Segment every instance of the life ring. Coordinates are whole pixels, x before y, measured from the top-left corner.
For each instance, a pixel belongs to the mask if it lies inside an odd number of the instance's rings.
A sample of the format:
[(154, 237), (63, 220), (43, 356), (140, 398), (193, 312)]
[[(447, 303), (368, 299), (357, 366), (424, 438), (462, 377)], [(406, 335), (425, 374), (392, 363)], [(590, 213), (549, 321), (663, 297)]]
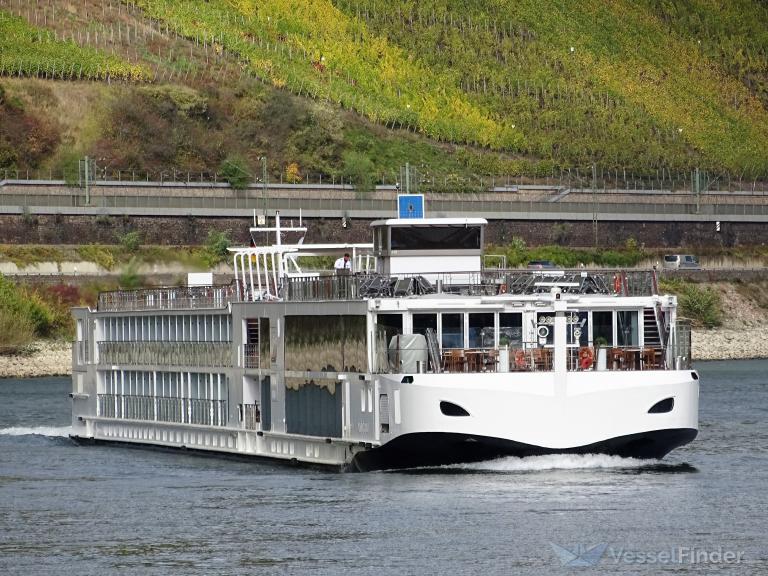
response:
[(549, 330), (548, 326), (542, 325), (538, 327), (537, 332), (538, 336), (541, 338), (547, 338), (549, 334)]
[(527, 368), (527, 360), (525, 352), (523, 349), (518, 349), (515, 353), (515, 365), (518, 369)]
[(499, 295), (508, 293), (507, 292), (507, 287), (506, 283), (503, 283), (499, 285), (498, 292)]
[(618, 294), (619, 293), (621, 292), (621, 280), (620, 276), (618, 274), (614, 275), (614, 280), (613, 284), (614, 292)]
[(580, 366), (582, 370), (587, 370), (593, 366), (594, 360), (594, 353), (592, 348), (586, 347), (580, 350), (579, 357)]

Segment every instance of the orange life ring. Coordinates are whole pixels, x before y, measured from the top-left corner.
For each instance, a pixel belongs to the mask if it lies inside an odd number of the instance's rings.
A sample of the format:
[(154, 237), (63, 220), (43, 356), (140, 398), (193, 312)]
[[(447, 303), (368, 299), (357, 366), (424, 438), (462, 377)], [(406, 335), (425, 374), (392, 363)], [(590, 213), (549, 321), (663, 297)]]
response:
[(586, 370), (592, 367), (594, 360), (594, 353), (592, 348), (587, 347), (580, 350), (579, 356), (580, 366), (582, 370)]
[(506, 283), (503, 283), (499, 285), (498, 294), (506, 294), (507, 292), (507, 287)]
[(515, 366), (521, 369), (527, 367), (527, 360), (525, 352), (523, 349), (518, 349), (515, 353)]
[(618, 294), (619, 293), (621, 292), (621, 279), (619, 275), (617, 274), (618, 275), (614, 275), (614, 292)]

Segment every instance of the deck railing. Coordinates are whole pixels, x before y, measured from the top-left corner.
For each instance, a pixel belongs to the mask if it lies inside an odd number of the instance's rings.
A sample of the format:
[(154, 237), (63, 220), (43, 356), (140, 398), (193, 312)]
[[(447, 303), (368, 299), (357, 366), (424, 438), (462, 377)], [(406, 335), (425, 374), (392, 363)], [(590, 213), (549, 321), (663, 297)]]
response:
[(259, 344), (243, 344), (243, 367), (248, 368), (257, 369), (261, 367), (260, 360), (260, 355)]
[(169, 287), (133, 290), (120, 290), (100, 293), (97, 306), (98, 311), (128, 311), (212, 308), (224, 308), (231, 302), (238, 301), (237, 285), (233, 283), (226, 285), (179, 287)]
[(99, 358), (99, 364), (128, 366), (129, 365), (156, 365), (210, 367), (230, 367), (232, 363), (232, 355), (231, 342), (168, 342), (164, 341), (148, 342), (108, 342), (98, 342)]
[(349, 276), (323, 276), (288, 278), (279, 293), (284, 300), (297, 301), (351, 300), (369, 298), (384, 298), (439, 293), (478, 295), (515, 294), (520, 295), (549, 294), (553, 287), (559, 287), (563, 293), (590, 294), (604, 294), (628, 296), (644, 296), (657, 294), (656, 270), (589, 270), (583, 269), (561, 270), (510, 270), (495, 269), (482, 272), (435, 273), (423, 275), (407, 275), (357, 274)]

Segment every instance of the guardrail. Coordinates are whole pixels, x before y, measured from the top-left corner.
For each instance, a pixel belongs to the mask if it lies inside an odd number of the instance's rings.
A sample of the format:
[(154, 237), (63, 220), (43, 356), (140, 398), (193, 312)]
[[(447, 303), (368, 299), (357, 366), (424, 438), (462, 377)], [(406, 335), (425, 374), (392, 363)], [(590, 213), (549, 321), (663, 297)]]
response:
[(100, 293), (98, 298), (97, 311), (131, 311), (218, 308), (225, 308), (229, 303), (239, 301), (236, 283), (226, 285), (183, 287), (169, 287), (134, 290), (120, 290)]

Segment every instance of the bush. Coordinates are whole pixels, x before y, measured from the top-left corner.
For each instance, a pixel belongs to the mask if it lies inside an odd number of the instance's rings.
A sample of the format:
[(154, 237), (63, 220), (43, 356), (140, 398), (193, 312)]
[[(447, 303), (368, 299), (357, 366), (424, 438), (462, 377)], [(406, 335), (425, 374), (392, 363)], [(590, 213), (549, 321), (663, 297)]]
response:
[(350, 179), (359, 193), (364, 193), (373, 190), (373, 175), (374, 167), (372, 162), (368, 156), (362, 153), (354, 151), (349, 151), (344, 154), (344, 175)]
[(21, 312), (0, 307), (0, 354), (13, 354), (17, 353), (29, 345), (32, 341), (34, 337), (34, 329), (29, 318)]
[(204, 258), (206, 263), (209, 267), (213, 267), (226, 259), (228, 255), (228, 249), (231, 244), (229, 237), (226, 232), (220, 232), (210, 231), (206, 242)]
[(220, 173), (224, 180), (228, 182), (233, 189), (241, 190), (247, 188), (252, 181), (251, 173), (250, 175), (246, 161), (240, 156), (233, 155), (224, 160), (219, 169)]
[(51, 334), (54, 323), (54, 314), (50, 307), (37, 293), (17, 287), (11, 282), (0, 275), (0, 309), (7, 317), (11, 316), (21, 318), (31, 326), (34, 334), (41, 336), (47, 336)]
[(702, 288), (693, 284), (688, 284), (679, 296), (679, 303), (681, 314), (686, 317), (692, 320), (694, 325), (702, 326), (708, 328), (713, 328), (722, 324), (722, 311), (720, 294), (711, 288)]
[(86, 261), (94, 262), (103, 268), (107, 270), (113, 269), (116, 263), (116, 259), (112, 250), (107, 247), (93, 244), (78, 246), (78, 254)]
[(141, 237), (139, 231), (132, 231), (120, 236), (119, 240), (122, 247), (125, 251), (129, 253), (133, 253), (137, 252), (141, 245)]
[(137, 258), (133, 257), (124, 267), (119, 278), (119, 284), (121, 289), (125, 289), (132, 290), (140, 287), (141, 283), (141, 279), (138, 273), (138, 268), (139, 264)]
[(699, 327), (713, 328), (722, 325), (722, 305), (720, 293), (711, 288), (704, 288), (681, 279), (674, 279), (668, 280), (664, 279), (660, 283), (661, 291), (678, 295), (679, 314), (683, 317), (690, 319), (693, 325)]

